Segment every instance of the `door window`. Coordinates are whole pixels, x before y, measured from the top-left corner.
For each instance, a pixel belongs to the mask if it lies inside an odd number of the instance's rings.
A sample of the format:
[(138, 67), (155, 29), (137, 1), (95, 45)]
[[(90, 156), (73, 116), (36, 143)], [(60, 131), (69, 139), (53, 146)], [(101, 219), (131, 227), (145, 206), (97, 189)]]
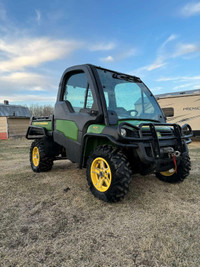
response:
[(63, 100), (68, 100), (71, 104), (75, 112), (79, 112), (82, 109), (91, 109), (93, 105), (93, 101), (94, 103), (92, 92), (89, 86), (86, 75), (84, 72), (80, 72), (72, 75), (68, 79), (66, 84), (64, 93)]

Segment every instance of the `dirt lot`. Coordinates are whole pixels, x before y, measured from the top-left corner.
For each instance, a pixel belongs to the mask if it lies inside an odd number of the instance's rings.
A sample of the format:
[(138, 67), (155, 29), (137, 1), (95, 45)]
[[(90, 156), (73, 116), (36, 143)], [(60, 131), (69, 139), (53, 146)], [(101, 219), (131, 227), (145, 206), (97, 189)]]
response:
[[(32, 172), (29, 165), (29, 148), (30, 142), (24, 139), (18, 140), (0, 141), (0, 266), (182, 266), (200, 266), (200, 244), (199, 240), (200, 234), (200, 143), (194, 143), (190, 145), (190, 153), (192, 160), (192, 168), (191, 175), (183, 183), (174, 185), (164, 183), (156, 179), (154, 175), (146, 177), (134, 176), (131, 184), (130, 191), (123, 202), (115, 204), (108, 204), (95, 199), (88, 189), (84, 170), (78, 170), (76, 165), (68, 161), (56, 162), (51, 172), (37, 174)], [(71, 189), (65, 191), (67, 187)]]

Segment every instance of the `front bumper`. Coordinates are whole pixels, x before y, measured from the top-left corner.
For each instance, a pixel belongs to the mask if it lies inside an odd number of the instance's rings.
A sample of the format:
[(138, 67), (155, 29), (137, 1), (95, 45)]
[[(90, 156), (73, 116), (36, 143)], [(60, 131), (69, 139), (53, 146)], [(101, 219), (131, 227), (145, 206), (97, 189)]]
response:
[[(134, 126), (128, 123), (124, 122), (118, 126), (118, 134), (120, 135), (122, 129), (131, 129), (137, 133), (138, 137), (123, 137), (122, 141), (123, 140), (128, 143), (137, 144), (136, 152), (139, 158), (142, 163), (147, 165), (151, 165), (154, 170), (158, 172), (165, 171), (170, 169), (174, 167), (174, 163), (172, 153), (167, 152), (171, 149), (171, 150), (180, 152), (180, 156), (176, 157), (176, 162), (178, 166), (182, 155), (182, 154), (188, 152), (187, 143), (190, 143), (191, 141), (190, 137), (192, 137), (192, 129), (188, 124), (181, 127), (177, 124), (159, 123), (143, 123), (138, 126)], [(162, 130), (158, 129), (162, 127), (167, 128), (169, 133), (167, 136), (162, 136)], [(146, 131), (143, 130), (148, 128), (148, 136), (146, 136)]]

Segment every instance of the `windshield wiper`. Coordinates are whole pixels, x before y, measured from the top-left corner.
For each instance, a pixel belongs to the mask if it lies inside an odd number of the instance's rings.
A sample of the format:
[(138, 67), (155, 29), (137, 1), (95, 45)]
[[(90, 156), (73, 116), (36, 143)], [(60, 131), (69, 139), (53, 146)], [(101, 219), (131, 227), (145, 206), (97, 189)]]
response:
[(113, 78), (118, 79), (124, 80), (128, 81), (141, 83), (142, 82), (139, 77), (126, 75), (124, 74), (118, 74), (114, 73), (112, 76)]

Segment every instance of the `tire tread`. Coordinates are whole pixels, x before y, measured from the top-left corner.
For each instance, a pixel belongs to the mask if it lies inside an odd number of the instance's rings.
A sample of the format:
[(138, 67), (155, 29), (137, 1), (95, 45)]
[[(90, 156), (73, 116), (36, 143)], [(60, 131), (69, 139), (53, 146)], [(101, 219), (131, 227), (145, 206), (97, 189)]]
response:
[[(36, 172), (45, 172), (51, 170), (53, 165), (53, 158), (47, 156), (45, 152), (45, 148), (44, 143), (42, 139), (38, 140), (36, 140), (31, 144), (30, 153), (30, 163), (33, 171)], [(35, 146), (37, 146), (39, 150), (40, 158), (39, 166), (35, 167), (32, 161), (32, 151)]]
[(187, 176), (189, 176), (189, 175), (191, 168), (191, 163), (190, 158), (188, 152), (186, 152), (182, 154), (182, 157), (179, 165), (178, 166), (177, 173), (175, 173), (171, 176), (165, 176), (159, 173), (156, 173), (157, 178), (158, 178), (162, 181), (169, 183), (179, 183), (184, 181)]
[[(87, 169), (87, 180), (90, 187), (90, 189), (94, 196), (98, 198), (107, 202), (117, 202), (122, 200), (128, 192), (129, 190), (129, 185), (131, 181), (131, 171), (130, 164), (128, 160), (124, 154), (117, 148), (113, 148), (112, 146), (106, 145), (101, 145), (103, 146), (98, 146), (89, 158), (88, 160)], [(113, 181), (109, 189), (104, 194), (95, 189), (92, 183), (90, 175), (90, 167), (93, 160), (99, 156), (101, 156), (105, 158), (108, 162), (111, 168)]]

